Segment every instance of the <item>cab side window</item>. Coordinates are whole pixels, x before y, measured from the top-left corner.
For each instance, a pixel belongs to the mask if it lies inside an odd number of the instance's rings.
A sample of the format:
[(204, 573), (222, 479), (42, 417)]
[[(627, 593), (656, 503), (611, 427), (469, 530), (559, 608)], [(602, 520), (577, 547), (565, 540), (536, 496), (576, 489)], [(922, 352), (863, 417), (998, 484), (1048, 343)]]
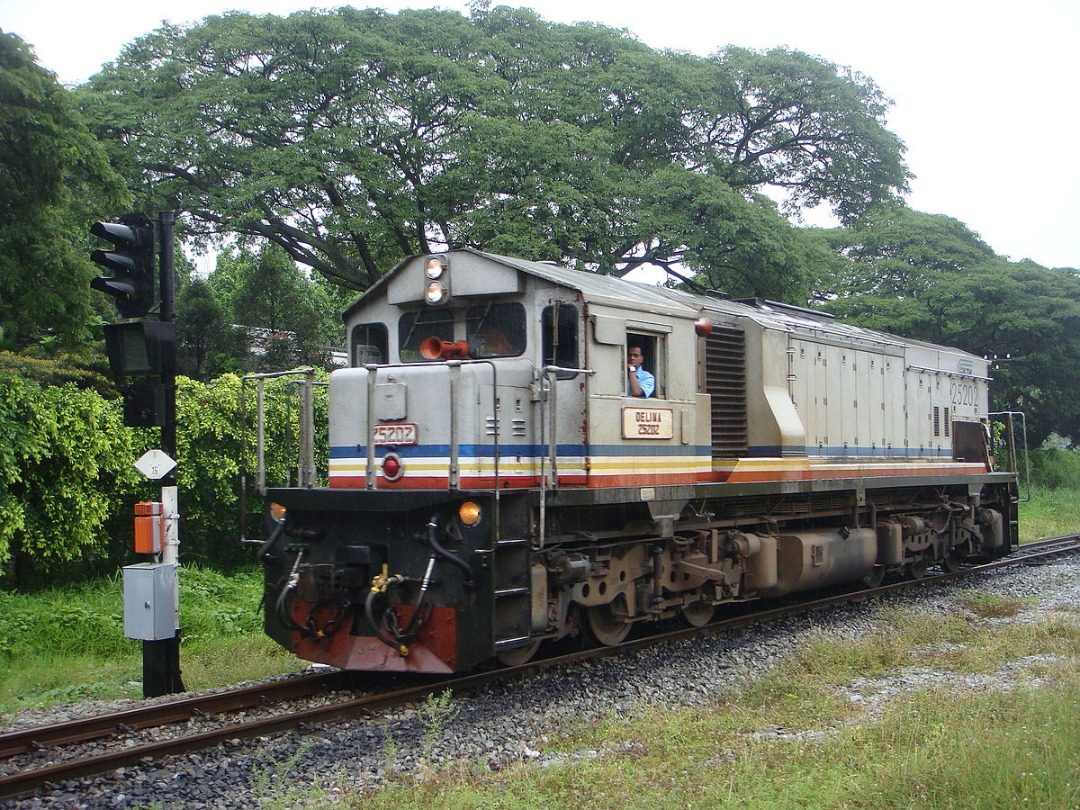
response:
[(350, 364), (355, 367), (371, 364), (384, 364), (388, 362), (388, 332), (384, 323), (369, 323), (355, 326), (351, 331), (350, 340), (351, 351)]

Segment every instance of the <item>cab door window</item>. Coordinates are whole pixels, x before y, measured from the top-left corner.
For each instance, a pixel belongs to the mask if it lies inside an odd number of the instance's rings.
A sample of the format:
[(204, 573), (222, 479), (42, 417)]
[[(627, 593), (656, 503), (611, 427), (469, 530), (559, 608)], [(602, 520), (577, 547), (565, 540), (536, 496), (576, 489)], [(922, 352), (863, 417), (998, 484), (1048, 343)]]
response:
[[(543, 309), (541, 321), (543, 364), (571, 369), (580, 367), (579, 354), (579, 318), (577, 309), (571, 303), (557, 302)], [(557, 379), (569, 379), (576, 376), (573, 372), (561, 371), (557, 373)]]
[[(666, 396), (666, 389), (664, 375), (664, 357), (663, 350), (664, 344), (662, 336), (648, 334), (636, 332), (628, 332), (626, 336), (627, 359), (628, 367), (633, 360), (633, 365), (640, 367), (644, 373), (637, 375), (640, 381), (643, 376), (652, 378), (652, 391), (647, 398), (652, 399), (662, 398)], [(636, 351), (640, 353), (631, 357), (631, 353)], [(628, 389), (627, 394), (631, 395)]]

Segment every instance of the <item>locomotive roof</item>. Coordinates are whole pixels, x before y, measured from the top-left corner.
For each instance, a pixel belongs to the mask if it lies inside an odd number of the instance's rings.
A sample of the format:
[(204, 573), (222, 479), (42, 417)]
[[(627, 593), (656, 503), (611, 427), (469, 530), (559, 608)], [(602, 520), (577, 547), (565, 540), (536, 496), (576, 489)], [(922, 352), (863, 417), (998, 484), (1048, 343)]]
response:
[[(758, 299), (740, 301), (653, 285), (589, 271), (575, 270), (559, 265), (488, 253), (465, 247), (448, 254), (466, 254), (493, 262), (581, 293), (584, 299), (623, 307), (632, 306), (693, 319), (705, 312), (752, 320), (765, 327), (788, 331), (815, 332), (822, 335), (883, 345), (914, 346), (969, 355), (961, 350), (890, 334), (836, 321), (830, 314), (785, 304)], [(391, 278), (422, 256), (410, 256), (400, 262), (365, 293), (345, 313), (346, 318), (367, 299), (381, 291)]]

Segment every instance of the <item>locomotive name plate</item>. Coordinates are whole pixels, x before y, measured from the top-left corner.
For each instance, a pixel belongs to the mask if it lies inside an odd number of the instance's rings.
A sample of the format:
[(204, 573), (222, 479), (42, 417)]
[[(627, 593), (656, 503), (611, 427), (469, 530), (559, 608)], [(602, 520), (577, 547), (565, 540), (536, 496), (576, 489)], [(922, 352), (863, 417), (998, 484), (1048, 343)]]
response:
[(400, 423), (398, 424), (380, 424), (374, 426), (373, 436), (375, 446), (381, 446), (391, 445), (396, 446), (417, 444), (418, 431), (416, 423)]
[(672, 439), (674, 435), (674, 424), (673, 413), (671, 409), (628, 407), (623, 409), (623, 439)]

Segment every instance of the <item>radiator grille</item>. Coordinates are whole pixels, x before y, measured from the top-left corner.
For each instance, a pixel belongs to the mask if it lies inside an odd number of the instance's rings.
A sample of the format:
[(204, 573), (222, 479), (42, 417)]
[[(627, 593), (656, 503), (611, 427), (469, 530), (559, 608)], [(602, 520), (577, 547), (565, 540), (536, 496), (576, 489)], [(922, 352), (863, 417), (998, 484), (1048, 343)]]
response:
[(715, 327), (706, 340), (706, 391), (711, 397), (712, 449), (714, 458), (735, 458), (747, 455), (746, 373), (745, 368), (745, 336), (742, 330), (724, 327)]

